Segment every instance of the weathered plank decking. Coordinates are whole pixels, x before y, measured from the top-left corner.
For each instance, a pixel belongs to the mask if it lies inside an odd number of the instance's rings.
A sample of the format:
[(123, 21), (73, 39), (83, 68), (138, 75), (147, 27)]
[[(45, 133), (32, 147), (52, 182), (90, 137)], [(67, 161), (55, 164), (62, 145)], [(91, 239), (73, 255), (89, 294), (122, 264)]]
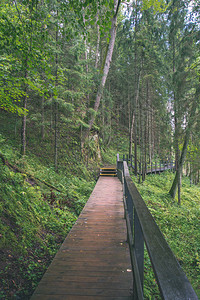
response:
[(90, 299), (99, 300), (106, 299), (108, 300), (131, 299), (132, 276), (128, 245), (126, 241), (126, 226), (124, 216), (122, 188), (120, 181), (115, 177), (100, 177), (87, 203), (80, 216), (65, 240), (31, 298), (31, 300), (58, 300), (75, 300), (92, 300)]

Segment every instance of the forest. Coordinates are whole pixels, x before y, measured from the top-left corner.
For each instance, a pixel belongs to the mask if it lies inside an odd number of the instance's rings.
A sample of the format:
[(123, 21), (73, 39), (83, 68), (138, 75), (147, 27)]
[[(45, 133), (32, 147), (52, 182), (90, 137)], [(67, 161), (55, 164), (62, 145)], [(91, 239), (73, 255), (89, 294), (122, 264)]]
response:
[[(92, 191), (98, 176), (99, 166), (116, 164), (116, 154), (127, 155), (133, 159), (132, 176), (159, 225), (173, 240), (173, 234), (169, 234), (161, 220), (158, 204), (148, 197), (147, 187), (159, 195), (161, 186), (166, 188), (162, 212), (172, 216), (176, 208), (176, 217), (180, 217), (179, 224), (187, 223), (192, 227), (183, 227), (183, 237), (190, 246), (186, 255), (186, 271), (197, 293), (200, 279), (198, 274), (200, 265), (197, 221), (199, 217), (200, 125), (200, 0), (138, 0), (130, 1), (112, 0), (1, 0), (0, 7), (0, 203), (0, 273), (3, 279), (0, 289), (0, 299), (28, 299), (57, 250), (77, 218)], [(174, 161), (176, 171), (158, 176), (146, 175), (146, 166), (161, 162), (167, 163)], [(151, 296), (147, 286), (146, 291), (146, 299), (158, 299), (156, 289)], [(176, 250), (175, 239), (173, 251), (181, 253), (186, 246), (181, 244)], [(147, 270), (149, 286), (152, 286), (151, 271)], [(170, 227), (174, 226), (175, 219), (170, 219)], [(191, 241), (185, 232), (190, 233)]]

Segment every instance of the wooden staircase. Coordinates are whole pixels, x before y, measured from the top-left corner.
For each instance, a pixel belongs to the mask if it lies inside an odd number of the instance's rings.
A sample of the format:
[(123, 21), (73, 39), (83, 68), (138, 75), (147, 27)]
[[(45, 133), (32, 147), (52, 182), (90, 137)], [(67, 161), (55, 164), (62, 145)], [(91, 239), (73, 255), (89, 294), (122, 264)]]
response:
[(115, 167), (102, 167), (104, 168), (100, 168), (100, 176), (117, 176), (117, 171)]

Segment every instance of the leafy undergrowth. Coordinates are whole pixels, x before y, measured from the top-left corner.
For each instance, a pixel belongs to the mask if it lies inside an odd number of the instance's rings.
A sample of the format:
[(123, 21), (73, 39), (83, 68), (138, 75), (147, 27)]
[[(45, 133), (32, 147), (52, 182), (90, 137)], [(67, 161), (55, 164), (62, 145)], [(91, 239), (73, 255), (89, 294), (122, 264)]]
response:
[[(27, 157), (22, 162), (17, 151), (14, 151), (11, 147), (4, 143), (1, 135), (0, 152), (14, 168), (9, 167), (0, 160), (0, 180), (1, 184), (0, 189), (0, 275), (1, 279), (0, 294), (0, 299), (28, 299), (66, 236), (73, 225), (86, 202), (95, 185), (94, 176), (85, 169), (85, 176), (79, 177), (62, 172), (58, 174), (52, 168), (43, 166), (35, 157)], [(60, 190), (61, 192), (55, 190), (36, 180), (30, 179), (26, 173), (38, 178), (50, 184)], [(25, 171), (23, 173), (16, 172), (15, 166)]]
[[(137, 184), (135, 178), (133, 178), (143, 198), (162, 232), (188, 278), (196, 292), (198, 297), (200, 297), (200, 256), (199, 252), (200, 248), (200, 233), (199, 229), (200, 209), (200, 187), (194, 185), (190, 186), (190, 182), (187, 178), (183, 178), (181, 196), (181, 205), (177, 205), (177, 198), (173, 202), (168, 193), (174, 177), (174, 173), (166, 172), (160, 175), (148, 175), (144, 183), (142, 184)], [(146, 299), (160, 299), (158, 290), (153, 272), (150, 265), (150, 260), (147, 254), (145, 256), (145, 284), (144, 282)]]
[(104, 147), (102, 144), (101, 151), (103, 163), (104, 164), (116, 165), (117, 158), (117, 154), (119, 154), (120, 159), (122, 159), (124, 153), (127, 153), (128, 145), (128, 140), (125, 132), (124, 131), (120, 132), (119, 129), (116, 129), (115, 137), (113, 139), (110, 145)]

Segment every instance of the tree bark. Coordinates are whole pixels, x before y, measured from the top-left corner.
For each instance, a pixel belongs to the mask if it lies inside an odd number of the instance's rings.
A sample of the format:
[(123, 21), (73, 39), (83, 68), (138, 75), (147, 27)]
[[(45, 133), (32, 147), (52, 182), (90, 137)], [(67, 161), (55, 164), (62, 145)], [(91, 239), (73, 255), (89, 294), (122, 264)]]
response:
[[(99, 56), (100, 39), (100, 27), (97, 23), (97, 44), (96, 48), (95, 61), (95, 66), (96, 70), (98, 68)], [(97, 11), (97, 17), (96, 22), (98, 22), (99, 16)]]
[[(132, 155), (132, 145), (133, 139), (134, 125), (134, 123), (136, 127), (136, 113), (137, 105), (139, 97), (139, 92), (140, 82), (140, 78), (141, 70), (139, 70), (137, 85), (135, 100), (135, 102), (132, 118), (130, 132), (129, 149), (129, 154)], [(137, 141), (136, 139), (136, 143), (137, 145)]]
[[(110, 31), (110, 35), (111, 35), (108, 48), (104, 65), (103, 69), (103, 73), (100, 85), (99, 85), (98, 89), (94, 106), (94, 111), (97, 113), (100, 103), (106, 81), (110, 67), (115, 42), (117, 27), (117, 16), (121, 0), (114, 0), (114, 7), (115, 15), (113, 16), (111, 29)], [(81, 147), (83, 150), (85, 142), (89, 135), (91, 129), (94, 123), (96, 116), (94, 113), (89, 121), (88, 128), (86, 128), (82, 135)]]
[[(57, 173), (58, 169), (58, 104), (56, 100), (55, 99), (54, 108), (54, 164), (55, 170)], [(58, 85), (58, 55), (56, 51), (55, 64), (55, 82), (56, 88)], [(57, 24), (56, 33), (56, 49), (58, 46), (58, 26)], [(57, 17), (58, 15), (58, 10), (57, 12)]]
[[(194, 123), (195, 117), (195, 113), (196, 109), (197, 101), (193, 100), (192, 106), (188, 123), (186, 130), (185, 138), (181, 154), (179, 161), (178, 166), (172, 186), (169, 192), (169, 193), (174, 200), (176, 193), (178, 185), (180, 186), (181, 184), (181, 179), (183, 164), (184, 164), (187, 152), (188, 142), (189, 144), (190, 134)], [(200, 91), (197, 91), (197, 95), (199, 92)], [(179, 192), (180, 194), (180, 191)], [(179, 196), (180, 198), (180, 195)], [(180, 202), (180, 199), (179, 200)]]
[(41, 111), (42, 109), (41, 113), (42, 117), (41, 132), (41, 137), (43, 141), (44, 137), (44, 94), (42, 97), (42, 103), (41, 104), (42, 106), (41, 109), (42, 107)]
[[(22, 118), (21, 136), (21, 154), (23, 157), (26, 153), (26, 122), (27, 120), (26, 113), (25, 113)], [(25, 82), (24, 85), (25, 85), (24, 90), (25, 93), (23, 101), (23, 107), (26, 112), (27, 106), (27, 83)], [(28, 65), (27, 67), (28, 61), (28, 57), (27, 55), (25, 62), (25, 72), (24, 77), (25, 81), (26, 81), (26, 80), (28, 76)]]
[[(134, 124), (135, 124), (134, 129), (134, 170), (135, 176), (137, 176), (138, 170), (138, 163), (137, 142), (137, 130), (138, 132), (137, 125), (137, 115), (138, 105), (139, 95), (139, 81), (141, 80), (138, 80), (138, 85), (137, 82), (137, 42), (136, 44), (137, 38), (138, 20), (138, 1), (136, 0), (136, 7), (135, 18), (136, 16), (135, 25), (135, 57), (134, 61), (135, 67), (135, 87), (137, 87), (138, 87), (138, 89), (136, 88), (136, 91), (138, 91), (138, 93), (135, 98), (135, 102), (133, 107), (134, 111), (134, 117), (135, 115)], [(140, 79), (140, 71), (139, 74), (138, 79)], [(142, 61), (141, 63), (141, 70), (142, 68)]]
[(179, 162), (175, 177), (171, 188), (169, 193), (174, 200), (175, 197), (178, 185), (179, 183), (180, 185), (180, 177), (182, 172), (182, 168), (184, 163), (187, 152), (187, 148), (189, 141), (190, 136), (190, 132), (189, 127), (186, 133), (185, 138), (185, 139)]
[[(86, 33), (84, 36), (84, 42), (85, 52), (84, 50), (85, 57), (86, 69), (86, 73), (88, 73), (89, 72), (88, 61), (87, 44)], [(83, 21), (85, 25), (85, 14), (83, 14)]]

